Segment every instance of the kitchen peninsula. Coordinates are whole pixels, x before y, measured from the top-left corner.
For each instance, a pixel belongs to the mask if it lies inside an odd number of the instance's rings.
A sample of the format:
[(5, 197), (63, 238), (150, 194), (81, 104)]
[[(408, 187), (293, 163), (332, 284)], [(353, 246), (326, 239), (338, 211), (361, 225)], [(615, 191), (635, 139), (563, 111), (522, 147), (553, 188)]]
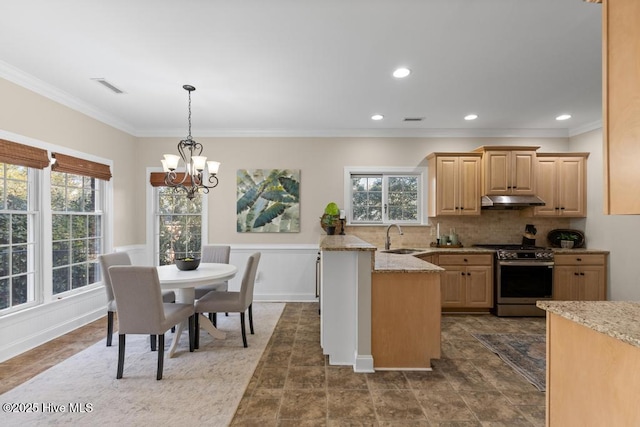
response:
[(444, 269), (412, 256), (388, 254), (377, 250), (375, 246), (354, 236), (323, 236), (320, 244), (321, 254), (320, 308), (321, 314), (321, 345), (331, 365), (352, 365), (355, 372), (371, 372), (382, 369), (410, 369), (421, 370), (430, 369), (430, 359), (440, 357), (440, 274)]
[(547, 426), (605, 426), (640, 426), (640, 414), (637, 403), (640, 389), (640, 302), (604, 301), (538, 301), (537, 306), (547, 311), (547, 422)]

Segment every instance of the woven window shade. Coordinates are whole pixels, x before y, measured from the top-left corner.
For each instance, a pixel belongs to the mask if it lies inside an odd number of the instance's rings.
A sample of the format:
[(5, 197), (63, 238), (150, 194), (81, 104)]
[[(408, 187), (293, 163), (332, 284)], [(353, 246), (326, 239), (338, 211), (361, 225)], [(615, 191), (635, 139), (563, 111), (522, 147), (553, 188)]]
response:
[(52, 165), (52, 170), (59, 172), (70, 173), (109, 181), (112, 176), (109, 166), (99, 163), (79, 158), (58, 153), (54, 153), (53, 156), (57, 161)]
[(46, 150), (0, 139), (0, 162), (16, 165), (41, 169), (46, 168), (50, 163)]
[[(166, 186), (165, 179), (166, 173), (162, 172), (152, 172), (150, 175), (150, 184), (154, 187), (162, 187)], [(176, 174), (177, 176), (176, 181), (179, 182), (182, 180), (185, 174), (184, 172), (180, 172)], [(191, 180), (187, 179), (184, 184), (187, 186), (191, 185)]]

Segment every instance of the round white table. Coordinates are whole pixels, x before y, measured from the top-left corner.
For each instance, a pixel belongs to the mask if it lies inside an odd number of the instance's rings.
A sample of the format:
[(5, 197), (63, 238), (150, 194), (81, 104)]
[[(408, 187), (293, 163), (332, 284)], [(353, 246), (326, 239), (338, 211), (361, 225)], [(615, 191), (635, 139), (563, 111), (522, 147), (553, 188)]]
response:
[[(176, 302), (181, 303), (193, 304), (195, 300), (195, 288), (202, 286), (225, 282), (235, 276), (237, 272), (237, 267), (231, 264), (215, 263), (201, 263), (196, 270), (182, 271), (172, 264), (157, 267), (159, 280), (163, 290), (174, 290), (176, 293)], [(212, 337), (220, 339), (224, 339), (226, 334), (217, 329), (209, 320), (207, 317), (201, 314), (200, 323), (201, 327), (206, 330)], [(177, 325), (176, 331), (168, 353), (169, 357), (173, 357), (181, 334), (187, 325), (186, 321)]]

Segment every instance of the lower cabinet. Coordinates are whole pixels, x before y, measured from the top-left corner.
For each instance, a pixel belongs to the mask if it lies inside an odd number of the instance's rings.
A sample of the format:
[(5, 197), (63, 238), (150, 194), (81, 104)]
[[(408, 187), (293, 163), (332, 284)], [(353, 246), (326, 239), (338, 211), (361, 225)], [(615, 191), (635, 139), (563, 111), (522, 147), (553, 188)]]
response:
[(441, 276), (442, 308), (463, 309), (489, 309), (493, 307), (493, 254), (438, 254), (438, 265), (446, 270)]
[(607, 271), (606, 266), (607, 258), (607, 254), (555, 254), (554, 279), (554, 287), (553, 296), (554, 300), (587, 301), (606, 300), (606, 279)]

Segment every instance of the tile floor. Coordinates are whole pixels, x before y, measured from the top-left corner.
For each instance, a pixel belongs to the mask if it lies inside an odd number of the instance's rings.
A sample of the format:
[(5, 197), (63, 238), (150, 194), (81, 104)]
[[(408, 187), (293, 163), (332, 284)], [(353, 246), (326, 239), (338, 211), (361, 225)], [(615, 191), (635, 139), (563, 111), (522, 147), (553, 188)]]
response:
[[(316, 303), (288, 303), (247, 389), (232, 422), (233, 426), (515, 426), (544, 426), (545, 396), (471, 336), (471, 332), (545, 333), (544, 318), (499, 318), (488, 315), (444, 315), (442, 322), (442, 358), (434, 361), (432, 372), (377, 372), (373, 374), (355, 374), (350, 367), (329, 366), (319, 344), (319, 318)], [(0, 364), (0, 395), (59, 362), (104, 338), (106, 317)]]

